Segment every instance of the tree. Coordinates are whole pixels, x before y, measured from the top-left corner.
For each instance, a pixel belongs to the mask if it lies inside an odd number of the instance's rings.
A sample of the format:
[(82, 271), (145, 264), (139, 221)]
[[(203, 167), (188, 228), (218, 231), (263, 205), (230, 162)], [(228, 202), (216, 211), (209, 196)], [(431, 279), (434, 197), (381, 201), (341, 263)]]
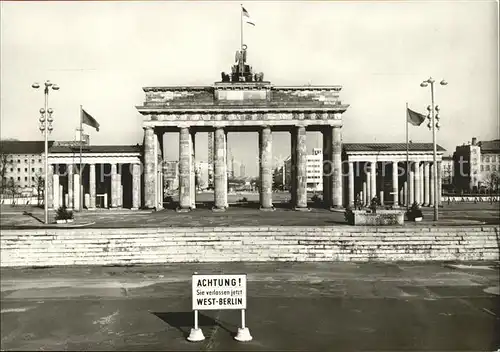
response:
[(491, 194), (498, 194), (500, 189), (500, 180), (499, 176), (497, 172), (490, 172), (490, 173), (486, 175), (485, 181), (485, 185), (490, 193)]
[(19, 192), (19, 186), (15, 180), (14, 179), (10, 179), (7, 183), (6, 185), (6, 189), (11, 193), (12, 197), (12, 204), (15, 205), (15, 199), (17, 195)]
[(0, 194), (2, 194), (6, 191), (7, 191), (8, 186), (8, 182), (6, 177), (7, 173), (8, 167), (13, 164), (12, 156), (4, 151), (3, 149), (0, 149)]
[(43, 177), (42, 176), (38, 176), (36, 179), (37, 198), (37, 205), (38, 203), (39, 207), (44, 199), (45, 185), (45, 181)]

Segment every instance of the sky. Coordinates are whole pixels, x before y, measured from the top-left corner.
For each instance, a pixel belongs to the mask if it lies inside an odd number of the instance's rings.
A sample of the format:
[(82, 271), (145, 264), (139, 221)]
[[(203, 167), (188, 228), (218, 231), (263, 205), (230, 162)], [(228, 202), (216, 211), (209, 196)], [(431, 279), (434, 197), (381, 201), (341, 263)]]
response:
[[(350, 106), (343, 116), (343, 142), (405, 142), (405, 111), (407, 102), (411, 109), (425, 113), (430, 101), (430, 88), (420, 88), (420, 83), (431, 76), (437, 80), (446, 79), (448, 86), (436, 86), (435, 99), (441, 110), (441, 128), (438, 133), (438, 141), (451, 155), (456, 146), (468, 142), (473, 136), (481, 140), (499, 139), (498, 31), (498, 3), (494, 1), (383, 1), (260, 2), (249, 1), (242, 3), (256, 23), (255, 27), (244, 25), (244, 41), (248, 48), (248, 62), (274, 85), (342, 85), (341, 100)], [(210, 85), (220, 80), (220, 71), (229, 71), (240, 43), (240, 2), (179, 1), (17, 2), (1, 1), (1, 52), (0, 137), (40, 141), (43, 137), (38, 128), (39, 109), (44, 105), (43, 91), (31, 89), (32, 83), (49, 80), (60, 85), (60, 91), (50, 91), (49, 105), (54, 111), (54, 129), (50, 138), (57, 140), (73, 140), (79, 121), (80, 105), (101, 123), (100, 132), (86, 128), (92, 144), (130, 144), (143, 143), (142, 117), (135, 108), (144, 101), (143, 86)], [(246, 174), (258, 175), (258, 133), (228, 133), (229, 149), (237, 164), (246, 164)], [(273, 133), (273, 152), (276, 162), (290, 154), (290, 138), (288, 133)], [(178, 160), (178, 134), (169, 133), (164, 138), (166, 159)], [(410, 126), (410, 139), (415, 142), (432, 142), (432, 134), (425, 125), (418, 127)], [(207, 134), (199, 133), (196, 138), (196, 159), (207, 160)], [(308, 149), (322, 145), (320, 133), (307, 133)]]

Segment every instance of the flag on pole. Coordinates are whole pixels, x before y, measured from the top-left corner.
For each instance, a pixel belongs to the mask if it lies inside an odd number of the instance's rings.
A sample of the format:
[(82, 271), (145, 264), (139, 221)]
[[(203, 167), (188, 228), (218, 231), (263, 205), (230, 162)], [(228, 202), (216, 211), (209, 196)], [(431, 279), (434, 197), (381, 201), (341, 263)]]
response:
[(242, 15), (243, 17), (245, 22), (254, 26), (255, 26), (255, 22), (250, 16), (247, 10), (242, 6)]
[(419, 126), (425, 121), (426, 117), (424, 115), (407, 108), (407, 122), (415, 126)]
[(82, 108), (82, 123), (95, 128), (98, 133), (100, 124), (89, 114), (84, 110)]

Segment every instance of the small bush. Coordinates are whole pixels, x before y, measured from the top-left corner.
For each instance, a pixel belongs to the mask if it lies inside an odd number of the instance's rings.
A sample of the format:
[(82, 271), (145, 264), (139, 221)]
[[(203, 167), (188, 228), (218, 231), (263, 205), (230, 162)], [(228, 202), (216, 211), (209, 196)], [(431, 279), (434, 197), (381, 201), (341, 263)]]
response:
[(68, 210), (65, 206), (62, 206), (57, 209), (55, 217), (56, 220), (68, 220), (73, 219), (74, 216), (72, 211)]

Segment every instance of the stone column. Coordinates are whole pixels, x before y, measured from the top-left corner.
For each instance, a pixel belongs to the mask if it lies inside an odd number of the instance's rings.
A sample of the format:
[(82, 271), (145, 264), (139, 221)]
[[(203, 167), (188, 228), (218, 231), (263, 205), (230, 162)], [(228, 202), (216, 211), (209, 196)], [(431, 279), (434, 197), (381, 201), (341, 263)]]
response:
[(400, 206), (404, 206), (406, 203), (406, 196), (407, 198), (406, 190), (407, 184), (405, 181), (403, 184), (402, 190), (401, 188), (399, 197), (400, 196), (399, 200)]
[(365, 170), (366, 190), (366, 197), (365, 205), (369, 205), (370, 204), (371, 188), (371, 163), (366, 161), (364, 166)]
[[(59, 183), (59, 192), (58, 197), (59, 195), (59, 201), (58, 205), (61, 206), (65, 205), (64, 204), (64, 198), (65, 200), (64, 193), (64, 189), (63, 185), (60, 185)], [(60, 176), (58, 175), (57, 175), (58, 177)]]
[(259, 133), (260, 167), (260, 187), (259, 189), (261, 210), (274, 210), (272, 199), (273, 172), (272, 165), (272, 135), (271, 128), (265, 125)]
[(118, 206), (118, 193), (117, 186), (118, 188), (117, 175), (117, 166), (115, 163), (111, 164), (111, 208), (117, 208)]
[(394, 208), (399, 206), (398, 201), (399, 192), (398, 175), (398, 163), (399, 162), (395, 161), (392, 164), (392, 169), (393, 167), (392, 174), (392, 182), (393, 200), (393, 204)]
[(415, 202), (414, 191), (415, 178), (414, 177), (414, 164), (415, 163), (411, 162), (409, 164), (409, 181), (408, 188), (409, 198), (408, 196), (409, 202), (409, 206), (410, 206)]
[(215, 141), (215, 151), (214, 162), (215, 166), (214, 175), (214, 206), (213, 211), (224, 211), (227, 206), (227, 193), (226, 148), (226, 137), (225, 132), (223, 128), (218, 127), (215, 131), (214, 137)]
[(144, 134), (144, 204), (145, 208), (150, 209), (155, 208), (155, 177), (156, 179), (155, 160), (156, 156), (154, 150), (155, 152), (155, 135), (153, 127), (146, 127)]
[(80, 211), (80, 197), (82, 196), (80, 190), (81, 190), (80, 185), (80, 174), (78, 173), (74, 173), (73, 178), (73, 209), (76, 211)]
[(48, 208), (53, 208), (53, 177), (54, 173), (53, 171), (54, 165), (50, 164), (49, 163), (48, 172), (48, 179), (46, 183), (46, 190), (47, 194)]
[(420, 177), (420, 162), (416, 161), (414, 164), (415, 169), (414, 174), (414, 198), (415, 202), (419, 205), (421, 204), (420, 193), (421, 182)]
[(70, 209), (72, 209), (74, 204), (73, 189), (73, 183), (74, 165), (72, 164), (67, 164), (67, 174), (68, 194), (68, 201), (66, 207)]
[(377, 164), (377, 162), (371, 162), (371, 167), (370, 176), (371, 178), (370, 182), (371, 184), (370, 188), (371, 192), (369, 202), (370, 203), (373, 198), (377, 196), (376, 174)]
[(363, 192), (362, 190), (363, 196), (361, 200), (364, 206), (365, 205), (367, 204), (367, 197), (368, 193), (367, 188), (367, 183), (365, 180), (363, 183)]
[(297, 130), (294, 128), (292, 128), (291, 133), (291, 155), (290, 153), (291, 158), (290, 169), (290, 183), (291, 203), (292, 207), (295, 207), (297, 200), (297, 155), (296, 151), (297, 147)]
[(190, 156), (191, 160), (190, 167), (190, 191), (191, 209), (195, 209), (196, 207), (196, 173), (195, 150), (195, 132), (191, 130), (190, 141)]
[(435, 175), (434, 170), (433, 163), (429, 163), (430, 182), (430, 195), (429, 206), (434, 206), (435, 198), (435, 190), (434, 185)]
[(140, 164), (134, 164), (136, 163), (132, 164), (132, 209), (134, 210), (138, 210), (140, 206)]
[(296, 162), (297, 166), (296, 171), (296, 199), (295, 210), (308, 210), (307, 203), (307, 155), (306, 134), (306, 130), (304, 126), (296, 126), (297, 133), (296, 146)]
[(424, 162), (423, 168), (424, 186), (424, 205), (427, 206), (430, 204), (430, 187), (429, 162)]
[(438, 194), (436, 198), (438, 202), (438, 206), (442, 204), (442, 162), (440, 161), (437, 162), (438, 168), (437, 166), (438, 175), (437, 173), (438, 183)]
[(331, 184), (332, 184), (332, 207), (336, 209), (342, 208), (343, 204), (342, 179), (342, 164), (341, 155), (342, 151), (341, 134), (341, 126), (332, 126), (332, 168), (333, 168)]
[(89, 195), (90, 197), (89, 204), (88, 208), (92, 210), (96, 208), (96, 171), (95, 164), (90, 164), (89, 173)]
[(191, 177), (190, 173), (191, 169), (191, 138), (189, 128), (185, 127), (180, 128), (179, 141), (179, 206), (178, 211), (187, 211), (191, 210)]
[(424, 205), (424, 163), (422, 162), (419, 169), (420, 173), (419, 177), (420, 181), (420, 204), (423, 205)]
[(118, 207), (121, 208), (123, 207), (123, 187), (122, 183), (121, 164), (118, 169), (116, 178), (117, 186), (117, 197)]
[[(329, 208), (332, 203), (331, 195), (332, 195), (331, 187), (332, 185), (332, 128), (328, 126), (322, 130), (323, 138), (323, 165), (322, 169), (323, 175), (323, 203), (325, 207)], [(292, 143), (293, 141), (293, 135), (292, 137)], [(293, 146), (291, 150), (294, 150)]]
[(354, 166), (353, 162), (349, 162), (348, 165), (348, 171), (349, 187), (348, 185), (349, 191), (349, 206), (352, 207), (354, 206), (354, 193), (355, 195), (354, 188)]
[(58, 209), (61, 205), (59, 201), (60, 199), (59, 191), (60, 191), (59, 179), (59, 175), (57, 172), (53, 174), (53, 183), (52, 181), (53, 186), (53, 190), (52, 194), (53, 194), (52, 198), (53, 206), (54, 209)]

